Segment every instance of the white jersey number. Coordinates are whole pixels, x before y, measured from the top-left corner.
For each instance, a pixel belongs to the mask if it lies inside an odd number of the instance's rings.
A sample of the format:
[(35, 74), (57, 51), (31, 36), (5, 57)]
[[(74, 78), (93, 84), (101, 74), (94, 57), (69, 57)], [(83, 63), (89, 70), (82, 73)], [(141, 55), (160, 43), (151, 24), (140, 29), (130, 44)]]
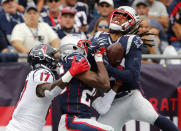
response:
[(91, 103), (90, 97), (89, 99), (88, 96), (92, 96), (91, 97), (95, 95), (96, 91), (95, 87), (94, 89), (93, 87), (92, 91), (88, 90), (83, 90), (81, 98), (81, 103), (87, 105), (89, 108)]

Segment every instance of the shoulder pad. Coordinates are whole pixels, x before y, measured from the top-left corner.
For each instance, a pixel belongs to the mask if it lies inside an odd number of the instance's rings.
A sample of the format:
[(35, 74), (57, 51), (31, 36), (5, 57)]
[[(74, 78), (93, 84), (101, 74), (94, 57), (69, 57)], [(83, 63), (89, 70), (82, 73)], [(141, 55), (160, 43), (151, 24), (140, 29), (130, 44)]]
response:
[(33, 79), (34, 81), (37, 85), (45, 83), (53, 83), (54, 79), (55, 79), (53, 74), (50, 70), (41, 68), (42, 69), (38, 68), (40, 69), (35, 70), (33, 75)]
[(71, 54), (67, 57), (67, 61), (71, 61), (70, 60), (72, 61), (74, 57), (76, 57), (76, 61), (80, 61), (82, 59), (86, 57), (81, 54), (77, 52), (75, 52)]
[(140, 37), (136, 35), (129, 35), (128, 37), (126, 50), (126, 54), (128, 54), (132, 46), (133, 47), (137, 49), (141, 48), (143, 44), (143, 43)]
[(81, 54), (77, 52), (75, 52), (69, 55), (65, 58), (65, 62), (64, 65), (67, 69), (71, 67), (72, 62), (74, 58), (75, 57), (76, 57), (76, 61), (80, 61), (84, 58), (87, 58)]
[(127, 55), (129, 53), (131, 46), (136, 46), (134, 47), (138, 48), (142, 47), (143, 43), (140, 37), (136, 35), (126, 35), (127, 39), (126, 53)]
[(133, 40), (133, 44), (137, 47), (135, 48), (139, 48), (142, 47), (143, 43), (143, 42), (140, 37), (136, 35)]

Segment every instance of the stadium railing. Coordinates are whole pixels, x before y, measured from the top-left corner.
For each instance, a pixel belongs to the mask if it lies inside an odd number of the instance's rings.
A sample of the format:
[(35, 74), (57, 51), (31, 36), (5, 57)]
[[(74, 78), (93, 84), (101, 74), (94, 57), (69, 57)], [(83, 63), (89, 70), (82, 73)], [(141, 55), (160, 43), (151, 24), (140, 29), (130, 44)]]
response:
[[(143, 54), (142, 57), (144, 59), (166, 59), (164, 60), (171, 59), (180, 59), (181, 61), (181, 55), (173, 56), (160, 55), (154, 54)], [(26, 60), (27, 56), (27, 54), (25, 54), (19, 53), (19, 61), (23, 61)]]

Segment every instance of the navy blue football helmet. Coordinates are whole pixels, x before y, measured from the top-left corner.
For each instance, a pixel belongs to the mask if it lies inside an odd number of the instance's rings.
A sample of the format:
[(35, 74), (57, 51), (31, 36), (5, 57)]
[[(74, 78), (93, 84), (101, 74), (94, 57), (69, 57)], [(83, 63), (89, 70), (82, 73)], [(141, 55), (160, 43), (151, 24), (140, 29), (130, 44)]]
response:
[(43, 65), (47, 67), (52, 70), (56, 69), (56, 68), (58, 65), (58, 61), (56, 61), (55, 57), (54, 59), (54, 54), (58, 52), (59, 51), (47, 44), (41, 44), (39, 45), (38, 45), (31, 49), (28, 55), (28, 60), (27, 60), (30, 66), (34, 69), (38, 68), (39, 66)]

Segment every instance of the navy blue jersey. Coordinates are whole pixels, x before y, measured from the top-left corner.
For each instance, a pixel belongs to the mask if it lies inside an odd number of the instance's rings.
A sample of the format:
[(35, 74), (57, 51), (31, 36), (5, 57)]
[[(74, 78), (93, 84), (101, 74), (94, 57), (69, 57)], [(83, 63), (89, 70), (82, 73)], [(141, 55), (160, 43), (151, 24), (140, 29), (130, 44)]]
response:
[(28, 1), (26, 0), (18, 0), (18, 4), (23, 6), (25, 9), (27, 7)]
[(4, 33), (0, 30), (0, 42), (1, 40), (0, 49), (0, 53), (3, 49), (8, 48), (8, 42), (5, 37)]
[(49, 11), (49, 8), (43, 8), (43, 10), (40, 15), (44, 22), (48, 23), (51, 27), (53, 27), (57, 25), (59, 25), (60, 21), (60, 17), (62, 16), (58, 15), (55, 19)]
[[(76, 10), (75, 18), (76, 22), (75, 20), (77, 26), (79, 26), (77, 27), (83, 26), (88, 24), (88, 18), (89, 14), (88, 5), (85, 3), (80, 2), (76, 2), (75, 6), (73, 8), (77, 9)], [(63, 9), (66, 5), (63, 4), (59, 6), (59, 10)]]
[(138, 82), (139, 74), (140, 76), (141, 60), (141, 51), (143, 43), (140, 37), (136, 35), (125, 35), (121, 37), (117, 40), (116, 41), (112, 41), (112, 40), (109, 33), (106, 33), (98, 32), (93, 36), (92, 40), (100, 37), (106, 39), (105, 42), (105, 46), (107, 47), (112, 44), (119, 42), (122, 45), (124, 54), (124, 58), (121, 65), (125, 66), (124, 67), (124, 70), (121, 70), (117, 68), (110, 66), (112, 65), (107, 65), (106, 67), (109, 74), (109, 75), (117, 80), (121, 80), (123, 82), (123, 86), (118, 89), (121, 91), (137, 89), (139, 88)]
[(0, 12), (0, 29), (5, 35), (9, 35), (11, 34), (13, 29), (17, 23), (18, 24), (24, 22), (23, 15), (22, 13), (18, 12), (14, 13), (16, 14), (12, 14), (6, 13), (4, 10)]
[[(91, 110), (90, 108), (92, 96), (95, 94), (95, 88), (92, 88), (82, 82), (78, 79), (74, 77), (69, 83), (68, 86), (64, 90), (60, 96), (61, 106), (61, 110), (63, 114), (67, 114), (71, 116), (75, 115), (81, 118), (90, 118), (91, 116)], [(85, 58), (84, 56), (78, 53), (72, 53), (63, 60), (60, 60), (63, 65), (65, 72), (68, 71), (71, 66), (73, 60), (73, 56), (76, 56), (76, 60), (79, 61), (84, 58)]]
[(172, 27), (174, 24), (176, 20), (176, 16), (178, 12), (179, 14), (179, 10), (181, 10), (181, 3), (180, 5), (181, 1), (181, 0), (173, 0), (169, 6), (168, 7), (169, 21), (169, 27), (167, 33), (169, 42), (170, 41), (171, 41), (179, 40), (179, 37), (178, 39), (172, 29)]
[(83, 26), (88, 24), (88, 20), (89, 12), (88, 7), (86, 3), (78, 2), (77, 2), (75, 6), (76, 12), (77, 10), (76, 16), (80, 21), (79, 25), (78, 23), (75, 23), (79, 26), (80, 23), (80, 26)]

